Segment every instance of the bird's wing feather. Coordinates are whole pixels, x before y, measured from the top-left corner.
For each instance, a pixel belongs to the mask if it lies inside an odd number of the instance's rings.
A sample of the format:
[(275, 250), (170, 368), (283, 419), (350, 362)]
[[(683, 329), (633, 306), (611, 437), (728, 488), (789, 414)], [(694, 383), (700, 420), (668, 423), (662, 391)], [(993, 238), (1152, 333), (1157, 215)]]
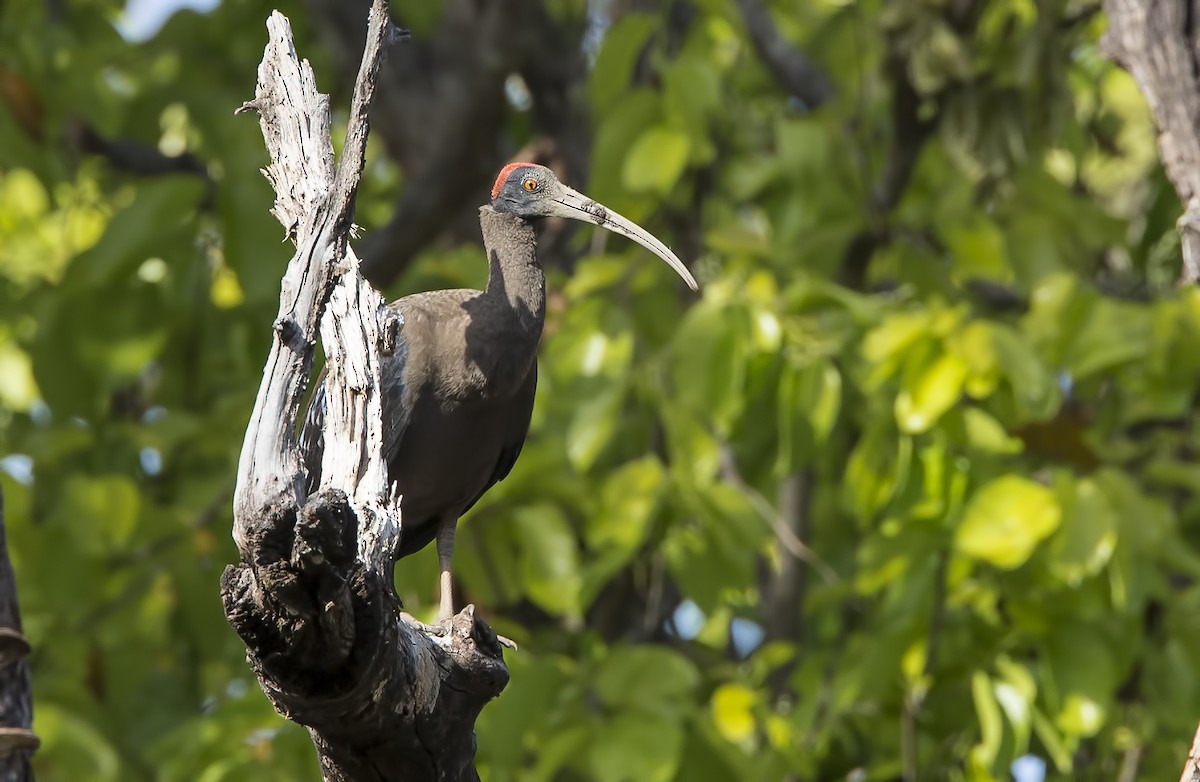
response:
[(536, 387), (537, 367), (535, 361), (522, 392), (527, 395), (529, 403), (525, 406), (530, 412), (520, 420), (514, 420), (507, 440), (500, 452), (495, 469), (488, 482), (463, 510), (463, 514), (476, 504), (483, 495), (493, 486), (508, 476), (520, 455), (528, 433), (532, 411), (532, 405)]

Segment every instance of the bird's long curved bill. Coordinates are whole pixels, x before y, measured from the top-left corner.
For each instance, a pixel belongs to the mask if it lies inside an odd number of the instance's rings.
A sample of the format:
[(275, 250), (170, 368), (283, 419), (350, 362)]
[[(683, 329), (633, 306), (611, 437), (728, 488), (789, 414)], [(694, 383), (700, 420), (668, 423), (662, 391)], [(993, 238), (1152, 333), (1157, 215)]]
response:
[(576, 191), (565, 186), (561, 186), (561, 192), (554, 200), (553, 214), (557, 216), (589, 222), (632, 239), (664, 260), (688, 285), (693, 290), (698, 290), (698, 283), (680, 259), (663, 243), (647, 231), (621, 215)]

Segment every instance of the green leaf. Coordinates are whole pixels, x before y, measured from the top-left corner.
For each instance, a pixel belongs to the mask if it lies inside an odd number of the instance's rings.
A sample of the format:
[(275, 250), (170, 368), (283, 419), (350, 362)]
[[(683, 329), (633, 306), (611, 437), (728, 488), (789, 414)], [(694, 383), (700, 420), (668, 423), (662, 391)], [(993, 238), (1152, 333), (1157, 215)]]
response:
[(622, 170), (622, 181), (626, 188), (634, 192), (652, 191), (662, 194), (668, 193), (676, 185), (688, 162), (690, 141), (687, 134), (666, 126), (660, 125), (648, 129), (637, 139), (625, 160)]
[(999, 676), (993, 679), (993, 684), (996, 700), (1003, 710), (1013, 731), (1016, 745), (1014, 754), (1018, 755), (1026, 753), (1032, 727), (1033, 709), (1037, 692), (1035, 679), (1027, 668), (1005, 656), (996, 658), (996, 666)]
[(623, 712), (601, 724), (596, 731), (588, 756), (592, 773), (591, 778), (601, 782), (667, 782), (672, 779), (679, 765), (684, 733), (679, 722), (655, 717), (638, 712)]
[(538, 504), (520, 508), (516, 511), (514, 521), (515, 531), (521, 542), (521, 562), (524, 584), (531, 599), (548, 612), (558, 615), (578, 616), (581, 611), (579, 600), (582, 583), (578, 561), (578, 549), (575, 536), (566, 518), (556, 505)]
[(700, 676), (694, 665), (678, 653), (662, 647), (648, 646), (634, 646), (613, 648), (596, 674), (594, 686), (599, 697), (607, 704), (614, 707), (632, 706), (648, 712), (666, 716), (678, 712), (699, 684)]
[(1106, 372), (1144, 357), (1151, 347), (1151, 311), (1147, 306), (1096, 298), (1089, 302), (1087, 316), (1068, 349), (1067, 365), (1074, 378), (1083, 379)]
[(747, 356), (747, 344), (750, 338), (749, 327), (743, 309), (703, 303), (690, 309), (677, 331), (673, 345), (671, 366), (672, 374), (673, 403), (684, 410), (699, 414), (723, 427), (731, 423), (743, 406)]
[(980, 742), (971, 749), (971, 760), (985, 768), (989, 767), (996, 761), (1003, 737), (1003, 723), (1000, 709), (995, 697), (989, 677), (982, 671), (975, 671), (971, 678), (971, 690), (981, 733)]
[(689, 726), (685, 736), (685, 744), (682, 752), (680, 765), (675, 778), (678, 782), (726, 782), (738, 778), (741, 769), (720, 751), (727, 748), (711, 728), (706, 730), (703, 726)]
[(1018, 413), (1026, 420), (1041, 420), (1049, 417), (1057, 410), (1059, 403), (1059, 392), (1054, 378), (1026, 340), (1012, 328), (1002, 324), (988, 323), (993, 346), (1004, 377), (1011, 386)]
[(127, 543), (136, 526), (141, 508), (141, 496), (133, 480), (121, 475), (99, 477), (72, 476), (65, 484), (63, 493), (55, 512), (55, 518), (64, 528), (78, 530), (78, 544), (96, 553), (113, 550)]
[(615, 433), (625, 392), (624, 386), (606, 387), (590, 399), (578, 405), (566, 434), (568, 458), (577, 471), (586, 471), (592, 467)]
[(735, 683), (725, 683), (718, 687), (712, 696), (710, 706), (714, 723), (721, 736), (732, 743), (743, 744), (751, 740), (755, 734), (757, 722), (753, 712), (759, 700), (758, 693), (741, 684)]
[(989, 482), (975, 492), (967, 505), (962, 522), (956, 531), (955, 544), (959, 551), (1003, 569), (1013, 569), (1025, 563), (1039, 543), (1054, 532), (1060, 524), (1062, 512), (1054, 492), (1044, 486), (1017, 475), (1006, 475)]
[(690, 162), (699, 165), (709, 164), (715, 157), (717, 152), (708, 118), (721, 108), (721, 84), (720, 75), (706, 57), (684, 55), (673, 62), (663, 71), (663, 93), (665, 114), (670, 119), (672, 126), (685, 132), (689, 139)]
[(687, 488), (705, 484), (716, 476), (720, 466), (720, 450), (717, 441), (696, 416), (680, 411), (668, 401), (660, 410), (666, 428), (671, 457), (670, 464), (672, 474)]
[(120, 779), (120, 758), (116, 750), (98, 727), (69, 710), (45, 701), (40, 701), (34, 715), (33, 730), (43, 743), (41, 751), (43, 757), (52, 760), (63, 778), (89, 779), (103, 782)]
[(1033, 730), (1054, 763), (1057, 770), (1063, 774), (1069, 774), (1072, 768), (1072, 753), (1067, 747), (1061, 734), (1049, 719), (1039, 710), (1035, 708), (1033, 712)]
[(778, 120), (774, 128), (780, 163), (788, 175), (795, 177), (818, 174), (827, 170), (830, 147), (830, 135), (823, 124), (811, 118), (788, 118)]
[(179, 232), (184, 221), (190, 218), (205, 191), (204, 182), (195, 176), (174, 175), (145, 181), (139, 184), (133, 203), (112, 217), (99, 242), (89, 250), (81, 254), (72, 264), (72, 273), (78, 268), (80, 284), (88, 288), (102, 285), (117, 276), (130, 273), (147, 259), (162, 252), (163, 236)]
[(1012, 437), (995, 418), (980, 408), (969, 407), (963, 410), (963, 421), (968, 444), (973, 448), (983, 453), (1000, 454), (1009, 454), (1020, 453), (1024, 446), (1020, 438)]
[(965, 361), (968, 367), (968, 375), (964, 383), (964, 391), (974, 399), (982, 400), (992, 395), (1000, 379), (1000, 367), (988, 324), (983, 321), (973, 321), (946, 339), (946, 348)]
[(621, 466), (605, 480), (601, 496), (601, 513), (587, 528), (589, 546), (597, 548), (613, 547), (625, 552), (631, 552), (641, 544), (649, 530), (650, 522), (659, 505), (666, 479), (665, 471), (660, 461), (654, 456), (648, 455)]
[(29, 356), (15, 344), (4, 340), (0, 332), (0, 404), (16, 411), (27, 411), (39, 395)]
[(975, 212), (968, 220), (954, 222), (941, 229), (942, 238), (953, 257), (955, 276), (961, 280), (980, 277), (999, 282), (1009, 282), (1013, 275), (1006, 257), (1005, 237), (994, 221)]
[(821, 360), (807, 367), (801, 372), (797, 394), (797, 403), (806, 416), (813, 435), (813, 444), (819, 448), (825, 446), (837, 421), (841, 406), (842, 384), (842, 377), (836, 366), (830, 360)]
[(1092, 698), (1077, 692), (1067, 694), (1062, 708), (1057, 717), (1057, 725), (1066, 735), (1086, 738), (1096, 735), (1104, 725), (1106, 717), (1106, 710)]
[(893, 407), (900, 430), (915, 434), (928, 431), (948, 409), (954, 406), (961, 396), (968, 369), (966, 363), (954, 354), (945, 353), (919, 369), (907, 371), (899, 394)]
[(603, 116), (613, 108), (630, 87), (634, 67), (651, 34), (658, 25), (658, 19), (652, 14), (631, 12), (621, 15), (619, 19), (604, 35), (603, 45), (598, 54), (592, 71), (595, 76), (588, 83), (594, 116)]
[(877, 513), (888, 505), (908, 479), (912, 461), (912, 438), (906, 435), (895, 438), (889, 426), (876, 425), (870, 428), (855, 446), (847, 462), (846, 478), (841, 487), (844, 500), (861, 523), (872, 521)]
[(905, 354), (928, 335), (932, 319), (931, 313), (924, 311), (902, 312), (890, 314), (882, 323), (867, 334), (862, 344), (862, 354), (866, 361), (873, 365), (868, 387), (876, 387), (898, 370)]
[(643, 218), (639, 211), (644, 211), (648, 205), (644, 198), (634, 199), (624, 184), (623, 171), (630, 149), (645, 130), (658, 122), (660, 116), (658, 95), (650, 89), (640, 88), (629, 92), (611, 111), (603, 115), (595, 134), (592, 153), (592, 163), (589, 181), (589, 195), (599, 200), (635, 221)]
[(1118, 519), (1111, 502), (1093, 478), (1082, 478), (1072, 483), (1066, 479), (1059, 495), (1063, 498), (1064, 516), (1062, 526), (1054, 538), (1050, 548), (1053, 556), (1050, 566), (1055, 575), (1070, 586), (1078, 586), (1084, 578), (1096, 574), (1110, 561), (1118, 542)]

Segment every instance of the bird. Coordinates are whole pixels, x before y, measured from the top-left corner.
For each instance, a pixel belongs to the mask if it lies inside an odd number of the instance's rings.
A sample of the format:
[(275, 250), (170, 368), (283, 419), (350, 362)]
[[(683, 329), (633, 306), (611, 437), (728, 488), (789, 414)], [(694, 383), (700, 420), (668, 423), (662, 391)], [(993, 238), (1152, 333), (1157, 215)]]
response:
[[(529, 428), (537, 380), (537, 354), (545, 316), (545, 278), (537, 253), (535, 224), (548, 216), (585, 221), (632, 239), (665, 261), (695, 292), (699, 286), (685, 265), (666, 245), (635, 223), (560, 182), (548, 167), (516, 161), (502, 167), (491, 189), (491, 202), (480, 207), (480, 226), (489, 266), (486, 288), (425, 291), (406, 296), (388, 305), (403, 318), (398, 349), (383, 360), (381, 386), (384, 455), (390, 482), (400, 491), (401, 533), (393, 561), (411, 555), (435, 540), (439, 561), (439, 624), (453, 617), (452, 560), (457, 520), (493, 486), (507, 476), (520, 455)], [(310, 494), (319, 488), (327, 391), (322, 370), (307, 409), (298, 439)]]

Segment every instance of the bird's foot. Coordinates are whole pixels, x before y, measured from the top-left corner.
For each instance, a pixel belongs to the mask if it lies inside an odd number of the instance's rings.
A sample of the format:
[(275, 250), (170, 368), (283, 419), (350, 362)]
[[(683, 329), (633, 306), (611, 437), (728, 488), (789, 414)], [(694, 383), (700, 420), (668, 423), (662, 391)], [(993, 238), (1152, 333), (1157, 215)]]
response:
[(428, 635), (443, 637), (449, 634), (450, 629), (450, 625), (448, 621), (440, 622), (437, 624), (431, 625), (422, 622), (407, 612), (402, 611), (400, 614), (402, 621)]
[[(403, 622), (428, 635), (443, 638), (449, 635), (453, 627), (454, 617), (441, 619), (435, 624), (425, 624), (407, 612), (401, 611), (400, 616)], [(496, 634), (495, 637), (501, 646), (515, 651), (519, 649), (518, 645), (509, 638)], [(471, 611), (473, 619), (473, 605)]]

